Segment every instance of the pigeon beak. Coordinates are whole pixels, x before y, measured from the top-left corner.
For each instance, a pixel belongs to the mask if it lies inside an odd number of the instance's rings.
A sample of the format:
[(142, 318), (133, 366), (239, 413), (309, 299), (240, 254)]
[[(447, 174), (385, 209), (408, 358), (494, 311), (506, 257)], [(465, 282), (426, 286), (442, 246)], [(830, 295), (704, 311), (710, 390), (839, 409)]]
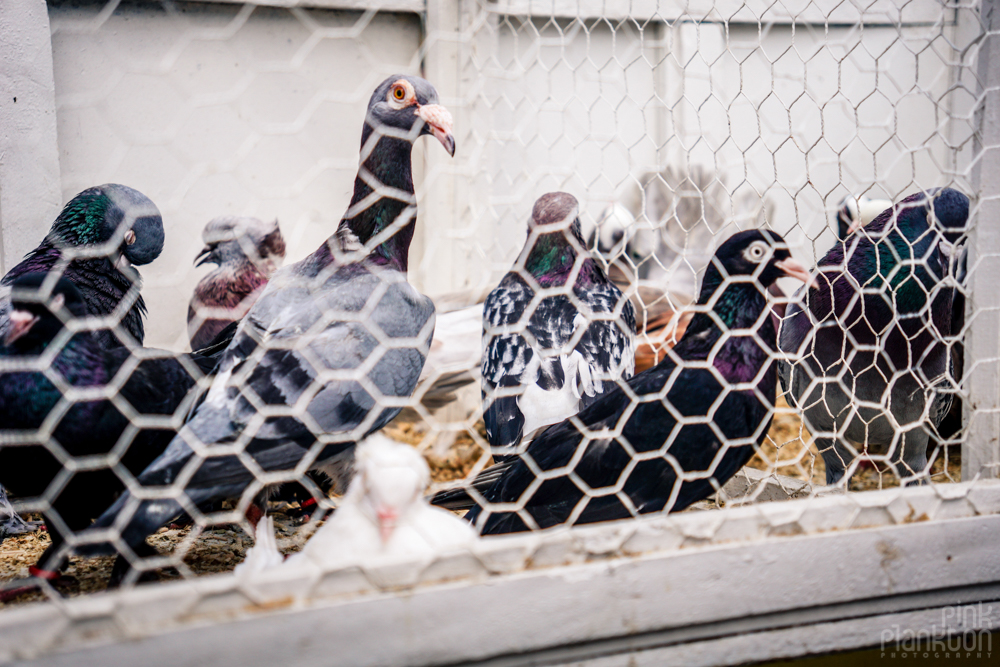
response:
[(387, 508), (383, 507), (378, 509), (377, 514), (381, 539), (384, 544), (388, 542), (392, 535), (396, 527), (398, 519), (398, 512), (393, 508)]
[(211, 257), (212, 249), (210, 246), (205, 246), (199, 253), (196, 257), (193, 265), (197, 267), (209, 262)]
[(38, 316), (34, 315), (27, 311), (17, 310), (12, 310), (9, 317), (9, 327), (4, 339), (4, 345), (9, 346), (30, 331), (32, 327), (38, 319)]
[(126, 268), (132, 268), (132, 265), (129, 259), (122, 253), (114, 264), (114, 268), (120, 271)]
[(862, 226), (860, 216), (859, 219), (851, 221), (847, 231), (847, 237), (853, 234)]
[(455, 140), (452, 134), (452, 117), (450, 113), (445, 107), (436, 104), (420, 105), (415, 114), (422, 119), (430, 129), (433, 136), (437, 138), (453, 158), (455, 151)]
[(781, 270), (786, 276), (798, 279), (804, 283), (810, 288), (816, 287), (817, 283), (810, 273), (802, 264), (790, 257), (786, 259), (775, 263), (775, 266)]

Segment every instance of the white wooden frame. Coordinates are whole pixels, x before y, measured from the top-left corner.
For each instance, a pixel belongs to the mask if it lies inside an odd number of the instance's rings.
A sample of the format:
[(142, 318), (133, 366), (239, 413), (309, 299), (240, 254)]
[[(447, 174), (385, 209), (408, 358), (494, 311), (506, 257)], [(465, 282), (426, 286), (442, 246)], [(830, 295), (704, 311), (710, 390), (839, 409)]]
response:
[(447, 555), (433, 562), (396, 563), (382, 568), (340, 570), (319, 578), (278, 570), (247, 582), (228, 574), (25, 607), (0, 614), (0, 663), (41, 665), (115, 664), (236, 666), (267, 663), (287, 665), (573, 665), (660, 664), (720, 665), (876, 646), (892, 635), (893, 627), (934, 629), (939, 635), (1000, 628), (1000, 560), (995, 557), (1000, 528), (1000, 481), (851, 494), (753, 505), (719, 512), (696, 512), (541, 533), (482, 539), (471, 552)]

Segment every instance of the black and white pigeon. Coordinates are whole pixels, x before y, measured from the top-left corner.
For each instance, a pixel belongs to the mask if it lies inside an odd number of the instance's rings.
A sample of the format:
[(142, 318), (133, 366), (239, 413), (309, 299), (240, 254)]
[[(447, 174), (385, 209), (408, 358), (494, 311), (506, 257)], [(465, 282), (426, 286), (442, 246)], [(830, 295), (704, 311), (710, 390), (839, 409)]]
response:
[(495, 460), (502, 461), (516, 453), (519, 446), (541, 429), (574, 415), (634, 373), (635, 309), (587, 252), (580, 230), (578, 199), (567, 193), (555, 192), (541, 196), (533, 207), (526, 243), (513, 268), (486, 299), (483, 316), (482, 394), (485, 427)]
[(478, 503), (466, 517), (484, 534), (509, 533), (564, 524), (580, 524), (620, 519), (652, 512), (679, 511), (713, 494), (747, 463), (766, 435), (773, 415), (777, 381), (775, 372), (776, 328), (769, 311), (769, 287), (782, 275), (809, 280), (807, 270), (792, 258), (783, 239), (773, 231), (751, 230), (734, 235), (719, 248), (706, 270), (694, 315), (683, 336), (660, 363), (610, 391), (574, 417), (549, 428), (536, 437), (521, 456), (484, 470), (471, 484)]
[(304, 470), (322, 468), (334, 472), (351, 461), (355, 441), (387, 424), (401, 409), (417, 384), (434, 328), (434, 304), (407, 283), (408, 253), (418, 214), (412, 179), (411, 148), (419, 135), (433, 135), (454, 155), (450, 113), (437, 103), (437, 92), (430, 83), (417, 77), (396, 74), (379, 85), (370, 99), (362, 133), (360, 163), (353, 198), (336, 232), (308, 258), (277, 271), (240, 325), (233, 340), (221, 357), (218, 374), (204, 400), (166, 451), (138, 477), (142, 485), (164, 487), (158, 499), (138, 500), (127, 492), (95, 524), (94, 543), (80, 548), (81, 553), (108, 553), (107, 537), (120, 532), (123, 542), (131, 547), (184, 510), (198, 518), (196, 506), (214, 500), (241, 496), (244, 504), (265, 485), (300, 478)]
[(884, 456), (904, 481), (922, 481), (927, 471), (927, 446), (932, 426), (937, 426), (949, 410), (955, 390), (952, 350), (964, 307), (959, 288), (964, 270), (953, 244), (964, 233), (969, 211), (969, 197), (951, 188), (910, 195), (843, 242), (838, 241), (818, 263), (816, 287), (801, 293), (788, 307), (781, 326), (780, 349), (793, 357), (779, 365), (779, 373), (790, 402), (798, 407), (825, 460), (827, 484), (840, 483), (860, 452)]

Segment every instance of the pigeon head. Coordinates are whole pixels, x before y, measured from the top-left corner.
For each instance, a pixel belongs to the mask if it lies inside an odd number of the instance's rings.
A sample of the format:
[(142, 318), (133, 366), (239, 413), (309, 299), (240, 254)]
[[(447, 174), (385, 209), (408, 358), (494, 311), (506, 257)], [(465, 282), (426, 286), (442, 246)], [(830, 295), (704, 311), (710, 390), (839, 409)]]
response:
[[(379, 127), (384, 134), (389, 134), (408, 139), (411, 143), (418, 135), (434, 135), (453, 157), (455, 150), (455, 142), (452, 132), (452, 118), (450, 112), (438, 103), (438, 92), (429, 82), (419, 77), (404, 75), (392, 75), (377, 87), (369, 101), (367, 124), (373, 127)], [(401, 133), (393, 132), (398, 129)]]
[(772, 286), (779, 277), (792, 277), (811, 285), (813, 281), (808, 270), (791, 256), (787, 244), (781, 236), (772, 231), (755, 229), (738, 233), (731, 237), (719, 247), (706, 271), (699, 300), (700, 305), (708, 303), (712, 296), (727, 279), (736, 284), (756, 284), (762, 293)]
[(562, 192), (553, 192), (541, 196), (535, 203), (528, 226), (528, 239), (525, 247), (524, 268), (544, 286), (562, 284), (573, 269), (577, 259), (578, 251), (587, 247), (582, 235), (578, 200), (572, 195)]
[(437, 103), (437, 92), (430, 83), (418, 77), (396, 74), (382, 82), (375, 90), (370, 100), (361, 138), (361, 161), (350, 205), (330, 246), (317, 257), (323, 262), (332, 260), (337, 246), (352, 253), (362, 249), (358, 243), (367, 245), (376, 235), (384, 239), (373, 248), (367, 248), (367, 257), (375, 263), (391, 265), (403, 272), (407, 271), (409, 246), (415, 230), (416, 206), (412, 177), (412, 144), (422, 134), (435, 136), (450, 154), (454, 154), (455, 146), (450, 112)]
[[(922, 192), (918, 192), (908, 196), (897, 204), (881, 212), (867, 227), (873, 240), (889, 231), (893, 225), (901, 231), (909, 244), (914, 244), (925, 235), (928, 229), (934, 228), (949, 242), (954, 243), (962, 237), (966, 230), (970, 205), (968, 196), (952, 188), (940, 188)], [(933, 210), (933, 215), (928, 215)]]
[(970, 206), (970, 201), (968, 196), (952, 188), (940, 188), (927, 193), (932, 201), (933, 217), (945, 239), (952, 243), (958, 242), (966, 231)]
[(373, 434), (358, 446), (355, 459), (355, 474), (347, 494), (378, 527), (383, 543), (390, 539), (401, 518), (405, 517), (409, 511), (423, 502), (423, 494), (430, 481), (429, 469), (422, 455), (411, 446), (397, 443), (380, 434)]
[(285, 255), (285, 243), (280, 231), (277, 220), (267, 223), (255, 217), (222, 216), (213, 219), (205, 227), (202, 235), (205, 246), (195, 259), (195, 266), (211, 263), (218, 265), (241, 262), (249, 260), (268, 277), (279, 267)]
[(120, 184), (106, 184), (85, 190), (68, 202), (53, 224), (48, 237), (53, 244), (60, 247), (91, 245), (101, 246), (101, 254), (109, 256), (116, 265), (132, 264), (137, 265), (148, 264), (157, 258), (162, 251), (164, 240), (164, 233), (161, 215), (155, 204), (144, 195), (136, 190)]
[(65, 318), (87, 316), (86, 304), (78, 288), (65, 277), (53, 282), (46, 273), (30, 273), (19, 277), (12, 283), (11, 306), (9, 324), (3, 343), (8, 347), (15, 345), (20, 349), (27, 350), (48, 344), (63, 327)]

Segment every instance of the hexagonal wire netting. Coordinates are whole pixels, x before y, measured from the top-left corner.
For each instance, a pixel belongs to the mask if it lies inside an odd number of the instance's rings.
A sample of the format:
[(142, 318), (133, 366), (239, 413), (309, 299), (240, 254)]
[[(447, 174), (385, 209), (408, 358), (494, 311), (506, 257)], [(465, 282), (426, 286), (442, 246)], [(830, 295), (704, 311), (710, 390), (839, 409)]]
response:
[[(275, 516), (280, 550), (297, 551), (340, 500), (349, 476), (354, 443), (374, 429), (419, 449), (428, 463), (436, 500), (461, 514), (472, 505), (478, 529), (498, 533), (672, 511), (723, 511), (732, 505), (917, 484), (949, 484), (981, 473), (964, 444), (970, 418), (968, 379), (998, 359), (964, 354), (968, 299), (976, 277), (961, 193), (976, 207), (977, 106), (983, 86), (976, 55), (985, 30), (975, 3), (828, 3), (696, 2), (671, 10), (652, 2), (384, 1), (363, 9), (333, 0), (281, 4), (49, 0), (62, 201), (100, 183), (122, 183), (150, 198), (105, 191), (96, 205), (120, 211), (97, 245), (66, 249), (38, 297), (15, 290), (7, 352), (2, 361), (7, 387), (54, 386), (51, 414), (2, 432), (3, 450), (45, 459), (40, 481), (8, 465), (4, 481), (22, 514), (70, 541), (54, 555), (43, 533), (8, 536), (0, 566), (9, 592), (29, 565), (54, 573), (13, 602), (93, 591), (115, 576), (127, 584), (233, 570), (254, 540), (245, 514), (258, 507)], [(110, 257), (127, 281), (100, 321), (82, 319), (55, 281), (82, 257)], [(140, 221), (160, 213), (165, 237), (161, 254), (136, 277), (127, 261)], [(112, 324), (125, 352), (90, 348), (76, 361), (82, 330)], [(99, 483), (118, 504), (62, 516), (58, 508)], [(112, 556), (69, 556), (69, 545), (109, 540), (133, 567), (113, 569)], [(126, 319), (141, 290), (147, 309), (144, 341)], [(25, 253), (43, 240), (42, 222), (30, 237), (3, 238)], [(447, 154), (447, 117), (436, 101), (453, 115), (454, 159)], [(110, 415), (108, 428), (80, 408), (97, 404)], [(221, 264), (211, 275), (190, 265), (195, 258)], [(805, 276), (788, 259), (810, 269), (826, 256), (826, 269)], [(180, 354), (216, 342), (203, 359)], [(153, 406), (146, 392), (174, 393)], [(419, 292), (434, 299), (437, 324)]]

